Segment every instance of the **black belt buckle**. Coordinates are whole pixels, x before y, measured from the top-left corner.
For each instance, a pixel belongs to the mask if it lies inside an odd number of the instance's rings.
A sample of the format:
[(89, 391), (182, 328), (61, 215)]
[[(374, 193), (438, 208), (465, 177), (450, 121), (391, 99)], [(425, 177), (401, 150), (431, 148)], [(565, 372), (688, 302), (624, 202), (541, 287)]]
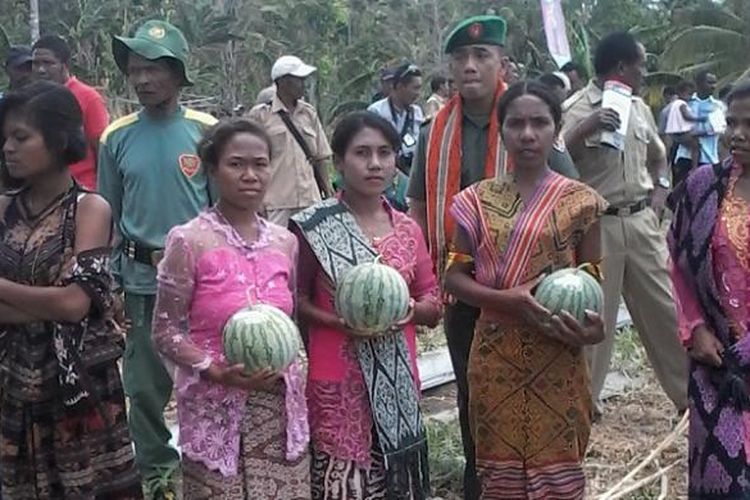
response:
[(628, 206), (622, 207), (610, 207), (605, 211), (605, 215), (611, 215), (621, 217), (626, 217), (637, 213), (646, 208), (647, 202), (645, 199)]

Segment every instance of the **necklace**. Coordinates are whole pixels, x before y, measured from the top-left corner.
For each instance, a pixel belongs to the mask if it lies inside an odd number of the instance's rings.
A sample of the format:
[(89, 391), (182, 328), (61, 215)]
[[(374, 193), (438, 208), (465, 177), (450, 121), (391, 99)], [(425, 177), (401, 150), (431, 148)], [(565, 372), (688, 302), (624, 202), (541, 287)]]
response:
[(20, 196), (20, 199), (24, 214), (29, 221), (33, 221), (39, 219), (59, 203), (69, 193), (73, 186), (68, 186), (66, 189), (55, 196), (40, 210), (36, 213), (33, 213), (28, 202), (28, 190), (24, 191)]

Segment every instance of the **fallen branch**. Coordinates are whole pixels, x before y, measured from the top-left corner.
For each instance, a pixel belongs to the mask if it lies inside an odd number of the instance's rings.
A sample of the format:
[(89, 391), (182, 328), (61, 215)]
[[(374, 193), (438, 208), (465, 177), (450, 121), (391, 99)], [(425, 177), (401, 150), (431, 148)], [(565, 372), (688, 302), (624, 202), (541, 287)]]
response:
[(610, 500), (617, 497), (612, 496), (620, 490), (626, 483), (630, 481), (642, 470), (658, 457), (663, 450), (673, 444), (676, 439), (685, 432), (688, 426), (688, 413), (687, 410), (678, 424), (666, 438), (642, 461), (624, 477), (606, 492), (597, 498), (600, 500)]
[(666, 500), (667, 498), (668, 493), (669, 479), (666, 474), (661, 476), (660, 494), (657, 500)]
[(609, 496), (604, 497), (600, 497), (600, 499), (605, 498), (608, 500), (616, 500), (621, 498), (628, 494), (638, 490), (647, 484), (660, 477), (666, 478), (666, 473), (680, 463), (680, 459), (670, 465), (648, 476), (617, 492)]

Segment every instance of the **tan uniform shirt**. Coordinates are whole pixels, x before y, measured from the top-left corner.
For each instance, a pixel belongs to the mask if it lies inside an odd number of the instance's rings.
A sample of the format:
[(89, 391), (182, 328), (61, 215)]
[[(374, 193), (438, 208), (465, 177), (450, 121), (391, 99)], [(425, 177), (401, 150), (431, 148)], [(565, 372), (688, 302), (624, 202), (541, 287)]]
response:
[[(271, 176), (264, 201), (265, 208), (269, 210), (306, 208), (321, 199), (319, 190), (315, 181), (313, 166), (308, 162), (302, 149), (284, 123), (278, 112), (286, 108), (276, 94), (271, 102), (257, 105), (250, 110), (248, 117), (264, 126), (271, 140), (272, 151)], [(300, 100), (290, 115), (293, 122), (307, 142), (314, 160), (325, 160), (332, 155), (323, 127), (313, 106)]]
[(432, 94), (425, 103), (424, 110), (425, 119), (428, 120), (433, 118), (446, 102), (446, 100), (437, 94)]
[[(627, 206), (645, 199), (654, 188), (653, 181), (647, 166), (650, 148), (659, 148), (663, 147), (650, 109), (640, 97), (633, 97), (624, 151), (600, 144), (601, 131), (596, 132), (585, 139), (585, 147), (571, 152), (575, 164), (580, 174), (580, 180), (592, 187), (614, 207)], [(602, 90), (592, 82), (583, 89), (574, 95), (564, 103), (563, 134), (576, 127), (602, 105)]]

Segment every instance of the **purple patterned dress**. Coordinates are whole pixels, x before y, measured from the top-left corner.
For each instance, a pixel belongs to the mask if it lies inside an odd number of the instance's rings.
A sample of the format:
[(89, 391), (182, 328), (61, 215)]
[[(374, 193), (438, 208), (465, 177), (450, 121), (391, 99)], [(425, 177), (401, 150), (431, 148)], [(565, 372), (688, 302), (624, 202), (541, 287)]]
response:
[(673, 196), (677, 208), (670, 234), (670, 249), (674, 265), (672, 272), (682, 340), (689, 348), (693, 330), (704, 324), (724, 345), (723, 366), (716, 368), (691, 360), (689, 387), (690, 428), (689, 433), (689, 495), (691, 499), (750, 499), (750, 401), (748, 387), (748, 370), (750, 366), (750, 315), (748, 309), (750, 294), (750, 206), (736, 194), (734, 188), (742, 167), (729, 161), (720, 167), (705, 166), (695, 170)]

